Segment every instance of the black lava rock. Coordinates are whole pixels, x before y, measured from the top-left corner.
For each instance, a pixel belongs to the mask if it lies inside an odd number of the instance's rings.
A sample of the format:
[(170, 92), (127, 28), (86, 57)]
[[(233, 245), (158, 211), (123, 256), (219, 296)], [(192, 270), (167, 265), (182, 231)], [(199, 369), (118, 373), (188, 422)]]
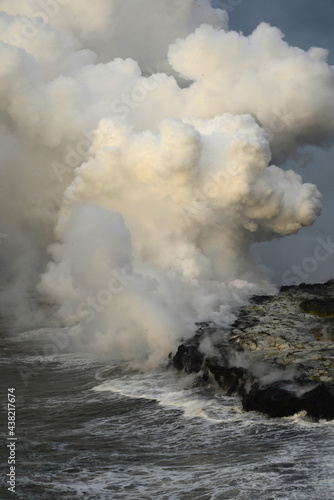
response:
[(196, 373), (200, 371), (203, 365), (204, 358), (204, 354), (199, 351), (197, 343), (193, 344), (183, 344), (179, 346), (177, 352), (173, 358), (173, 364), (175, 368), (179, 371), (185, 370), (184, 371), (189, 374), (192, 373)]
[(218, 365), (214, 365), (210, 363), (206, 363), (206, 365), (209, 370), (213, 375), (217, 383), (226, 391), (227, 395), (239, 394), (239, 395), (243, 394), (247, 380), (251, 376), (245, 369), (238, 367), (230, 367)]
[(334, 391), (333, 387), (323, 383), (319, 385), (313, 389), (307, 392), (301, 397), (301, 401), (303, 409), (307, 411), (307, 414), (317, 420), (321, 419), (321, 418), (330, 420), (334, 418)]
[(264, 413), (272, 417), (284, 417), (292, 415), (302, 410), (302, 401), (297, 397), (296, 392), (286, 387), (284, 382), (277, 381), (265, 387), (261, 387), (258, 383), (253, 384), (250, 390), (242, 398), (242, 402), (244, 410), (249, 411), (256, 411)]

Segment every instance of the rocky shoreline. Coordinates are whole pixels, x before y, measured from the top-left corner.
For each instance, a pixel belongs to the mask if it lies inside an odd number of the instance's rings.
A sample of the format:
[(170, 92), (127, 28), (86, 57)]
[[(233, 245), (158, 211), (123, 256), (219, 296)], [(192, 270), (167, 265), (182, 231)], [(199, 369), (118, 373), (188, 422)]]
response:
[(271, 417), (283, 417), (302, 412), (314, 420), (325, 419), (334, 419), (334, 279), (324, 284), (303, 284), (296, 286), (285, 286), (281, 288), (279, 294), (274, 296), (255, 296), (250, 299), (249, 305), (242, 307), (234, 324), (228, 329), (219, 328), (206, 324), (200, 324), (195, 336), (181, 345), (172, 359), (175, 368), (186, 373), (198, 373), (198, 384), (215, 383), (229, 395), (240, 395), (244, 410), (262, 412)]

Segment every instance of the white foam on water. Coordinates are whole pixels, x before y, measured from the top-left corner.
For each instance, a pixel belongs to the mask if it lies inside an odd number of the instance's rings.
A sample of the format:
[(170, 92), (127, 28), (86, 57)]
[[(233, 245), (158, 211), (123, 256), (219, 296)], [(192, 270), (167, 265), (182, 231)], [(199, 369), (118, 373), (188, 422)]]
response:
[[(199, 374), (183, 375), (170, 370), (165, 372), (136, 373), (106, 380), (101, 384), (93, 389), (98, 392), (109, 391), (126, 397), (153, 400), (157, 401), (161, 406), (180, 409), (184, 412), (184, 416), (189, 418), (200, 417), (216, 423), (225, 421), (224, 418), (228, 415), (223, 415), (227, 410), (240, 411), (240, 405), (235, 398), (229, 398), (222, 395), (211, 398), (211, 396), (207, 397), (200, 391), (193, 387)], [(233, 401), (234, 406), (230, 406)]]
[(313, 430), (318, 427), (323, 428), (334, 429), (334, 421), (321, 420), (320, 422), (314, 422), (306, 417), (305, 412), (300, 412), (294, 415), (278, 419), (273, 419), (256, 412), (246, 412), (242, 410), (240, 398), (227, 396), (217, 386), (201, 387), (196, 387), (196, 381), (200, 374), (185, 375), (184, 373), (180, 374), (172, 370), (141, 373), (125, 373), (130, 364), (122, 364), (99, 371), (96, 376), (97, 380), (108, 378), (92, 390), (98, 392), (110, 392), (134, 399), (144, 399), (157, 401), (159, 405), (182, 410), (185, 418), (195, 418), (199, 417), (212, 423), (223, 424), (229, 423), (244, 427), (251, 427), (262, 423), (268, 427), (281, 427), (302, 428), (306, 430)]

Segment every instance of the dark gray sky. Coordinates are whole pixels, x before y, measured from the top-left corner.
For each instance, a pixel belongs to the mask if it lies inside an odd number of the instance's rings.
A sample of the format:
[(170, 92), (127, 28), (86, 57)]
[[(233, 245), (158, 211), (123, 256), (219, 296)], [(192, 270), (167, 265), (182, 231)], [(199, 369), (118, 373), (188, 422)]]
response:
[(240, 4), (232, 9), (229, 13), (231, 29), (241, 31), (246, 35), (250, 33), (260, 22), (267, 22), (272, 25), (279, 27), (285, 35), (286, 41), (290, 44), (298, 46), (307, 50), (311, 46), (319, 46), (327, 48), (331, 51), (329, 62), (334, 64), (334, 32), (333, 28), (334, 14), (334, 4), (333, 0), (241, 0), (222, 0), (222, 3), (226, 5)]
[[(295, 162), (290, 160), (283, 168), (292, 168), (302, 175), (304, 182), (311, 182), (317, 185), (323, 196), (323, 212), (314, 225), (303, 229), (296, 235), (284, 238), (267, 243), (254, 245), (252, 251), (256, 260), (261, 262), (271, 270), (272, 278), (279, 284), (292, 284), (292, 282), (322, 282), (334, 277), (334, 148), (324, 151), (314, 148), (307, 148), (306, 152), (310, 153), (308, 164), (301, 160)], [(241, 31), (246, 35), (250, 34), (260, 22), (266, 22), (279, 28), (285, 35), (285, 40), (291, 45), (297, 46), (307, 50), (311, 46), (325, 47), (329, 50), (329, 63), (334, 65), (334, 0), (216, 0), (216, 5), (230, 5), (232, 10), (228, 10), (230, 19), (230, 28), (237, 31)]]

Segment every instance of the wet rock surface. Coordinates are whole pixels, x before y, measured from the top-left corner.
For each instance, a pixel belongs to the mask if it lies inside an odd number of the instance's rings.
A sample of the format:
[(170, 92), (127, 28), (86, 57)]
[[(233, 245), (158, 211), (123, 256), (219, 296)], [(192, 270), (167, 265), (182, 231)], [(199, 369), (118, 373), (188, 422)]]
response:
[(229, 395), (238, 394), (246, 411), (258, 411), (273, 417), (284, 417), (303, 411), (314, 420), (334, 418), (334, 318), (331, 313), (334, 302), (334, 279), (324, 284), (289, 286), (282, 287), (277, 296), (256, 296), (251, 298), (248, 305), (241, 308), (237, 319), (229, 329), (218, 328), (202, 323), (195, 336), (180, 346), (173, 358), (174, 368), (190, 373), (198, 373), (201, 383), (209, 383), (213, 381)]

